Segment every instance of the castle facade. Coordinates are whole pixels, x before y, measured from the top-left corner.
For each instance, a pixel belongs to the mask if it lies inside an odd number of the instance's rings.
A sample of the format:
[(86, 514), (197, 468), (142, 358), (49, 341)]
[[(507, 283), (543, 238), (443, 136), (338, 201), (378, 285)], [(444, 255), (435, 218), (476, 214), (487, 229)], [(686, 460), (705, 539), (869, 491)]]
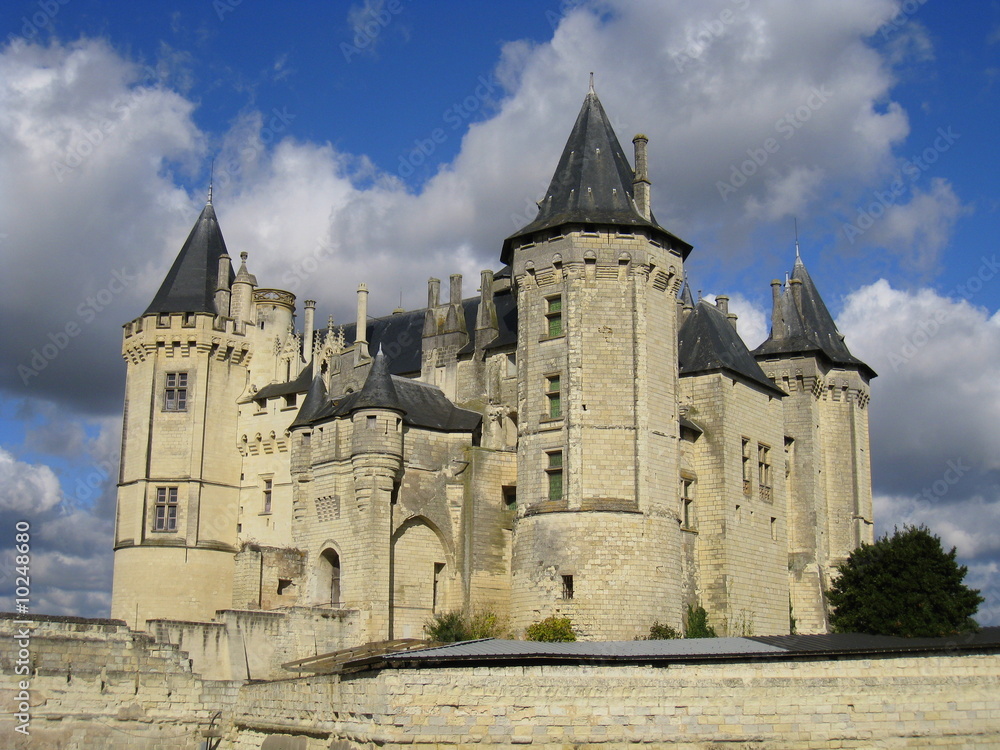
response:
[(515, 630), (552, 614), (569, 617), (583, 639), (633, 639), (658, 621), (680, 628), (687, 605), (703, 606), (721, 635), (789, 633), (791, 611), (799, 632), (826, 632), (824, 593), (835, 565), (873, 534), (867, 407), (872, 370), (849, 352), (800, 257), (786, 282), (774, 281), (771, 337), (752, 353), (741, 341), (726, 297), (694, 301), (683, 267), (692, 247), (659, 225), (650, 208), (646, 137), (635, 136), (632, 168), (593, 89), (587, 94), (535, 220), (502, 242), (500, 272), (482, 271), (477, 295), (465, 297), (461, 276), (451, 276), (445, 300), (438, 279), (429, 280), (427, 308), (370, 318), (365, 284), (358, 288), (355, 324), (316, 326), (314, 301), (304, 300), (301, 328), (294, 294), (260, 285), (243, 260), (235, 272), (210, 198), (147, 311), (124, 327), (123, 355), (128, 366), (116, 529), (112, 615), (141, 630), (154, 620), (208, 622), (221, 610), (311, 608), (341, 613), (353, 624), (342, 645), (421, 635), (435, 612), (486, 607), (508, 615)]

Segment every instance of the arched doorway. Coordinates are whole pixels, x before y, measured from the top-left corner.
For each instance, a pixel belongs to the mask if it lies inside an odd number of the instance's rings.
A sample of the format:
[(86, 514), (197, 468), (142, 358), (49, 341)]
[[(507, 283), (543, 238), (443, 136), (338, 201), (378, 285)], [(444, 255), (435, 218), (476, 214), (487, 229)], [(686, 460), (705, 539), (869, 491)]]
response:
[(339, 555), (333, 548), (326, 548), (320, 556), (317, 573), (316, 603), (320, 605), (328, 605), (336, 608), (341, 606), (341, 563)]
[(427, 520), (419, 517), (408, 520), (396, 533), (393, 538), (391, 568), (392, 572), (391, 605), (392, 638), (424, 638), (424, 625), (436, 614), (453, 607), (450, 597), (450, 578), (452, 574), (444, 546), (437, 532)]

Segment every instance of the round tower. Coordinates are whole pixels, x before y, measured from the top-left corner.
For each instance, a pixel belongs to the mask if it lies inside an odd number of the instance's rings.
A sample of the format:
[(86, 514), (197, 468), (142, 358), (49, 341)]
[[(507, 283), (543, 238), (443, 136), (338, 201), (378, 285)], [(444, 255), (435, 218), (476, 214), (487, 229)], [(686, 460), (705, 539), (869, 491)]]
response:
[(373, 361), (364, 385), (351, 406), (351, 457), (353, 472), (356, 513), (361, 518), (359, 548), (363, 552), (358, 569), (365, 571), (365, 605), (368, 620), (366, 630), (369, 640), (392, 639), (392, 548), (393, 514), (403, 457), (403, 418), (405, 411), (401, 405), (390, 375), (386, 356), (380, 349)]
[(518, 379), (519, 383), (518, 516), (514, 529), (512, 568), (512, 616), (517, 629), (550, 615), (569, 616), (578, 634), (589, 639), (629, 639), (646, 633), (654, 620), (680, 625), (682, 600), (677, 390), (677, 296), (690, 246), (658, 225), (649, 210), (649, 183), (645, 170), (645, 137), (636, 138), (637, 172), (633, 172), (593, 89), (586, 98), (535, 220), (505, 241), (501, 261), (511, 264), (518, 295)]
[(212, 203), (207, 203), (147, 311), (124, 327), (123, 354), (128, 366), (117, 504), (112, 615), (141, 630), (150, 619), (212, 620), (217, 610), (232, 607), (233, 566), (237, 545), (237, 514), (239, 502), (240, 459), (233, 447), (238, 411), (236, 402), (245, 387), (251, 347), (245, 336), (234, 328), (230, 310), (233, 273)]

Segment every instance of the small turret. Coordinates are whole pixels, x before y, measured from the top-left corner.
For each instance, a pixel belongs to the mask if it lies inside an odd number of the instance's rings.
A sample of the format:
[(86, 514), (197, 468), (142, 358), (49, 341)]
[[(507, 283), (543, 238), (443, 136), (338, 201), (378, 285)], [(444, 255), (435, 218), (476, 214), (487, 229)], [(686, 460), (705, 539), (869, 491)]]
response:
[(389, 371), (388, 359), (380, 348), (372, 364), (364, 384), (351, 406), (351, 416), (354, 426), (352, 442), (352, 456), (356, 458), (366, 454), (374, 454), (378, 465), (384, 469), (390, 469), (393, 473), (401, 467), (402, 453), (402, 418), (405, 413), (398, 396)]
[(241, 252), (241, 266), (232, 284), (231, 313), (237, 324), (253, 324), (253, 293), (257, 285), (257, 278), (248, 272), (247, 265), (248, 252)]

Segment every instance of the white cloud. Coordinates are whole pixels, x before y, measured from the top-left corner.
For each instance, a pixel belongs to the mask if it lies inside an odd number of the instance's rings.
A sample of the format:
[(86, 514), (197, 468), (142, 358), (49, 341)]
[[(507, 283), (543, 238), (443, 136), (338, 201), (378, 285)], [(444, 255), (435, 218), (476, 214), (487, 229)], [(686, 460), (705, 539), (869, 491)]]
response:
[(17, 460), (8, 450), (0, 448), (0, 511), (10, 511), (22, 514), (32, 514), (46, 511), (56, 506), (61, 501), (61, 492), (58, 479), (52, 469), (45, 465), (28, 463)]
[[(872, 387), (871, 418), (872, 444), (878, 447), (874, 458), (891, 475), (879, 477), (883, 481), (930, 482), (946, 469), (948, 460), (961, 459), (979, 471), (1000, 470), (1000, 459), (995, 448), (1000, 442), (1000, 380), (993, 376), (1000, 359), (1000, 318), (966, 300), (944, 297), (929, 289), (908, 292), (895, 289), (886, 281), (880, 280), (849, 295), (837, 323), (853, 353), (880, 372)], [(971, 278), (978, 278), (976, 269), (970, 269)], [(984, 264), (983, 273), (992, 273)]]

